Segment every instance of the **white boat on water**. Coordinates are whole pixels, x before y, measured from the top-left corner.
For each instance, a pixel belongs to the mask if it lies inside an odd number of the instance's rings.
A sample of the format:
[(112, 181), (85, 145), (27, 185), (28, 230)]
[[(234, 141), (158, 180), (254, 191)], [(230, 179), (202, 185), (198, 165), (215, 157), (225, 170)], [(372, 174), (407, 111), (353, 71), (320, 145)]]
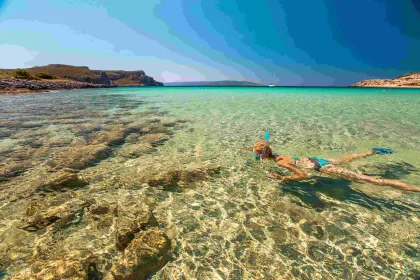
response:
[(275, 87), (275, 85), (274, 84), (270, 84), (267, 86), (271, 87)]

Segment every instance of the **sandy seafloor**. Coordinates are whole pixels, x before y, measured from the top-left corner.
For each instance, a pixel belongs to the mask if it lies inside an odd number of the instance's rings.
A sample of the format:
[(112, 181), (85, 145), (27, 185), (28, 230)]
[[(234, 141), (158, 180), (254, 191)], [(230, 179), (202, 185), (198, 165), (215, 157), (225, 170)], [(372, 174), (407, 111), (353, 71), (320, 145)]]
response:
[[(376, 156), (352, 162), (345, 167), (370, 175), (395, 179), (420, 186), (420, 89), (312, 88), (131, 88), (97, 89), (9, 96), (0, 96), (0, 242), (0, 278), (11, 279), (38, 261), (49, 263), (62, 259), (76, 261), (94, 258), (99, 277), (106, 277), (124, 253), (116, 249), (111, 240), (115, 227), (95, 218), (92, 209), (117, 207), (129, 215), (145, 206), (157, 222), (152, 225), (170, 240), (169, 258), (149, 275), (150, 279), (419, 279), (420, 275), (420, 199), (418, 193), (403, 192), (396, 189), (324, 177), (314, 171), (306, 181), (285, 183), (266, 178), (269, 171), (289, 174), (270, 163), (256, 161), (250, 153), (232, 147), (250, 147), (264, 136), (266, 129), (271, 132), (270, 142), (276, 152), (300, 156), (338, 157), (343, 154), (364, 152), (375, 146), (391, 148), (396, 151), (393, 155)], [(76, 173), (78, 177), (70, 184), (53, 181), (61, 171), (66, 179)]]

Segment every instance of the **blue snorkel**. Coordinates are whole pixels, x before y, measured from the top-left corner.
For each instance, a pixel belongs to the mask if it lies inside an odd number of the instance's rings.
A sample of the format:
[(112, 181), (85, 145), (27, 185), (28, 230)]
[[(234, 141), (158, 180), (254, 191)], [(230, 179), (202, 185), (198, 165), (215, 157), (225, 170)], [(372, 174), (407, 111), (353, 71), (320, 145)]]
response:
[(266, 152), (266, 150), (268, 146), (269, 143), (268, 142), (270, 134), (270, 132), (268, 131), (266, 131), (264, 139), (265, 141), (264, 148), (262, 153), (260, 157), (261, 157), (261, 159), (265, 156)]
[(253, 152), (253, 154), (257, 160), (263, 159), (266, 153), (267, 148), (269, 144), (268, 139), (269, 141), (270, 132), (268, 131), (266, 131), (264, 139), (265, 143), (264, 144), (264, 148), (261, 154), (258, 154), (258, 155)]
[(267, 142), (268, 142), (270, 134), (270, 132), (268, 131), (266, 131), (264, 140)]

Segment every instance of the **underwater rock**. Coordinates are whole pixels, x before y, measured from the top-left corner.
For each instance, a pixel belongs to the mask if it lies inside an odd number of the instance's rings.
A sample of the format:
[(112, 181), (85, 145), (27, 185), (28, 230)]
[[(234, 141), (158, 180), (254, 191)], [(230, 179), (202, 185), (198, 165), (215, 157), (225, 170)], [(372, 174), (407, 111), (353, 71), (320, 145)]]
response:
[(208, 180), (210, 179), (210, 175), (220, 173), (220, 166), (217, 166), (199, 163), (191, 163), (186, 165), (184, 169), (166, 170), (157, 174), (154, 178), (150, 178), (147, 182), (150, 186), (159, 186), (170, 187), (177, 186), (180, 184), (184, 184), (193, 183), (199, 181)]
[(55, 229), (65, 228), (80, 221), (85, 209), (91, 205), (91, 202), (87, 201), (73, 200), (56, 207), (48, 208), (48, 204), (46, 210), (42, 210), (30, 205), (27, 211), (28, 217), (23, 218), (22, 223), (21, 229), (28, 231), (36, 231), (47, 227), (53, 224)]
[(16, 177), (23, 174), (30, 169), (36, 166), (41, 164), (48, 156), (48, 149), (44, 147), (38, 148), (27, 147), (23, 148), (17, 149), (13, 151), (9, 150), (3, 157), (0, 154), (0, 178), (4, 178), (4, 179)]
[[(147, 184), (153, 187), (162, 187), (167, 190), (176, 190), (172, 188), (186, 187), (200, 181), (207, 181), (211, 179), (212, 175), (220, 173), (220, 166), (207, 162), (185, 164), (184, 165), (176, 161), (168, 160), (168, 158), (157, 158), (150, 155), (145, 155), (139, 159), (136, 159), (130, 162), (130, 169), (122, 169), (114, 176), (106, 173), (104, 168), (96, 167), (89, 168), (89, 171), (84, 173), (84, 178), (89, 181), (95, 180), (99, 176), (109, 182), (116, 182), (120, 188), (126, 188), (139, 187)], [(116, 183), (111, 183), (107, 185), (113, 185)], [(101, 165), (104, 166), (103, 162)]]
[(163, 121), (161, 122), (164, 127), (174, 127), (179, 123), (176, 121)]
[(0, 148), (0, 156), (5, 156), (13, 152), (13, 148), (9, 147), (10, 148)]
[(169, 140), (169, 138), (166, 134), (162, 133), (157, 133), (155, 134), (148, 134), (142, 137), (141, 136), (141, 140), (145, 142), (150, 144), (155, 147), (159, 145), (161, 145), (165, 142)]
[(128, 158), (134, 158), (146, 153), (150, 152), (154, 150), (154, 147), (151, 145), (147, 143), (139, 143), (141, 144), (128, 145), (119, 150), (118, 155)]
[(88, 139), (88, 143), (92, 145), (103, 144), (110, 145), (114, 145), (121, 144), (124, 142), (125, 136), (124, 134), (126, 129), (123, 125), (113, 125), (107, 130), (109, 131), (101, 131), (92, 136)]
[[(116, 229), (111, 227), (116, 223), (117, 210), (117, 206), (115, 203), (109, 204), (106, 202), (100, 202), (102, 203), (92, 205), (83, 217), (85, 222), (90, 225), (92, 231), (98, 234), (107, 234), (111, 228), (114, 232)], [(112, 246), (110, 243), (110, 247), (114, 247), (115, 240), (112, 240)]]
[(288, 239), (287, 232), (288, 232), (287, 229), (286, 229), (282, 227), (272, 227), (274, 228), (270, 228), (271, 235), (273, 239), (276, 243), (283, 244), (281, 243), (286, 243)]
[[(132, 133), (136, 133), (143, 132), (143, 131), (149, 124), (157, 122), (159, 123), (161, 121), (158, 119), (147, 119), (149, 120), (145, 120), (137, 121), (133, 122), (127, 125), (127, 129)], [(145, 112), (138, 114), (135, 115), (141, 118), (147, 116), (147, 115), (148, 114), (144, 115)]]
[(335, 262), (339, 263), (343, 261), (345, 259), (345, 255), (340, 251), (333, 247), (328, 244), (321, 242), (308, 242), (307, 252), (309, 257), (313, 260), (317, 262), (321, 262), (327, 259), (329, 263)]
[(71, 146), (69, 150), (63, 152), (54, 160), (49, 164), (53, 167), (62, 168), (67, 167), (80, 170), (84, 169), (94, 162), (105, 158), (109, 156), (109, 149), (106, 145), (102, 144), (95, 145), (88, 145), (84, 146), (80, 145)]
[[(142, 140), (151, 144), (156, 143), (163, 140), (169, 140), (168, 135), (173, 135), (173, 129), (178, 125), (178, 121), (166, 121), (156, 118), (152, 119), (145, 120), (128, 125), (127, 130), (131, 132), (135, 132), (145, 136), (139, 138)], [(157, 115), (157, 112), (150, 112), (151, 115)], [(134, 135), (130, 135), (130, 137), (134, 137)]]
[(5, 181), (9, 178), (18, 176), (22, 174), (28, 170), (31, 166), (31, 164), (30, 163), (22, 162), (18, 162), (8, 161), (7, 163), (6, 161), (4, 166), (0, 166), (0, 182), (2, 181), (1, 177)]
[(316, 215), (316, 213), (314, 210), (310, 209), (294, 204), (292, 201), (288, 200), (283, 200), (285, 201), (279, 201), (272, 205), (273, 208), (272, 211), (285, 214), (294, 222), (298, 222), (303, 220), (310, 221), (318, 223), (322, 223), (323, 219), (322, 216)]
[(168, 128), (170, 127), (164, 126), (160, 121), (158, 122), (154, 122), (147, 124), (148, 125), (141, 130), (145, 133), (152, 134), (163, 134), (170, 135), (174, 133)]
[[(10, 269), (10, 265), (15, 264), (27, 264), (29, 260), (33, 254), (33, 251), (31, 247), (33, 243), (33, 238), (31, 238), (32, 233), (25, 231), (21, 230), (14, 226), (10, 227), (3, 223), (0, 223), (0, 271), (7, 272), (9, 275), (14, 271)], [(5, 221), (4, 216), (0, 216), (0, 221)]]
[(110, 212), (110, 208), (105, 206), (97, 206), (90, 210), (90, 212), (92, 215), (96, 215), (98, 216), (108, 214)]
[(112, 274), (116, 280), (127, 280), (136, 279), (140, 280), (144, 279), (149, 275), (155, 272), (164, 266), (168, 260), (168, 256), (170, 249), (170, 242), (167, 236), (163, 232), (156, 228), (145, 231), (142, 231), (138, 233), (125, 250), (123, 255), (118, 263), (114, 264), (111, 270)]
[(305, 234), (309, 236), (313, 236), (318, 239), (323, 239), (324, 235), (324, 228), (323, 230), (322, 226), (318, 225), (315, 223), (309, 222), (305, 222), (305, 223), (300, 225), (302, 230)]
[(124, 251), (127, 246), (134, 238), (136, 233), (140, 232), (142, 230), (146, 229), (146, 227), (156, 227), (159, 225), (148, 208), (138, 209), (138, 206), (133, 205), (132, 207), (128, 206), (125, 206), (124, 209), (118, 212), (117, 225), (118, 225), (117, 232), (117, 242), (116, 246), (120, 251)]
[(45, 180), (45, 184), (41, 185), (42, 186), (37, 187), (36, 192), (42, 192), (40, 193), (49, 192), (61, 192), (73, 189), (81, 188), (89, 184), (87, 182), (79, 178), (76, 170), (64, 169), (57, 172), (53, 173), (50, 177)]
[(83, 268), (81, 264), (77, 262), (68, 260), (56, 260), (58, 261), (47, 262), (37, 261), (32, 264), (29, 268), (22, 271), (12, 277), (13, 280), (43, 279), (46, 280), (62, 279), (81, 280), (88, 279), (86, 273)]
[(75, 134), (79, 136), (81, 136), (88, 135), (97, 131), (100, 131), (102, 127), (101, 128), (101, 123), (96, 118), (95, 123), (78, 124), (69, 126), (68, 129)]
[(125, 109), (130, 110), (135, 109), (139, 106), (135, 104), (124, 104), (120, 106), (121, 109)]
[(51, 147), (65, 147), (70, 145), (73, 140), (71, 137), (61, 137), (57, 136), (49, 139), (45, 142), (45, 145)]
[(125, 139), (125, 141), (126, 143), (130, 143), (134, 144), (138, 142), (139, 141), (139, 137), (140, 137), (139, 133), (130, 133)]
[(328, 254), (328, 252), (330, 248), (327, 244), (319, 242), (310, 242), (308, 248), (308, 253), (309, 257), (315, 261), (320, 262), (324, 260)]

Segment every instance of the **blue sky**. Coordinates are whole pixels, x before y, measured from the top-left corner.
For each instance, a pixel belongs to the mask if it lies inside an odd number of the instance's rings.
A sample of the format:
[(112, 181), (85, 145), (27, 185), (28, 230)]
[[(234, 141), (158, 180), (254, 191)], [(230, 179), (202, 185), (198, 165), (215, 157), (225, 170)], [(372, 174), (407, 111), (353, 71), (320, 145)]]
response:
[(242, 80), (283, 85), (346, 85), (368, 78), (391, 78), (413, 71), (420, 71), (420, 0), (354, 0), (350, 1), (326, 0), (299, 1), (293, 0), (262, 1), (206, 0), (123, 0), (0, 0), (0, 68), (20, 68), (57, 63), (88, 66), (92, 69), (129, 70), (144, 70), (159, 81)]

